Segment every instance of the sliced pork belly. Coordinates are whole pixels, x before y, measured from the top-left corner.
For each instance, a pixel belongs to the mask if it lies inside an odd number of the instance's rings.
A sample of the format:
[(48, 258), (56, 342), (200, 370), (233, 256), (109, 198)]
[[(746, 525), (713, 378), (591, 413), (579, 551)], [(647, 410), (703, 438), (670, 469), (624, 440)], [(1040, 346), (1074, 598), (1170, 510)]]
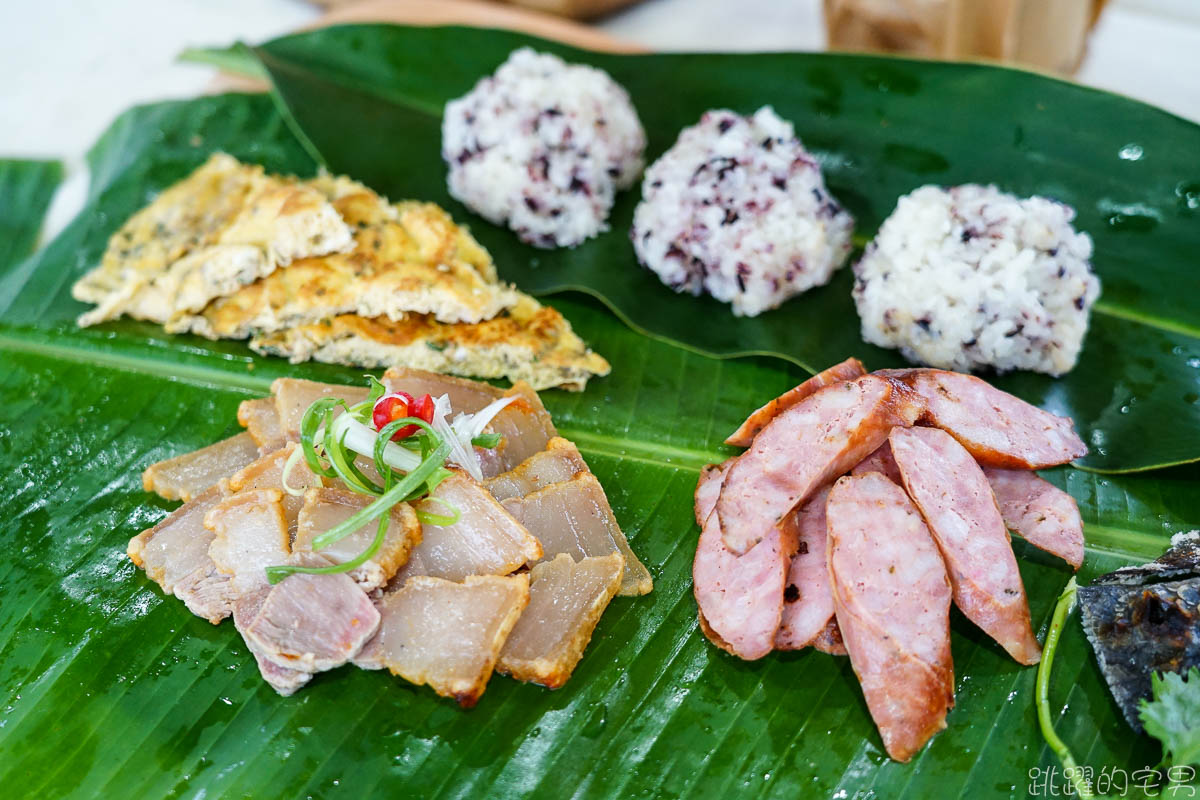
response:
[(565, 553), (535, 566), (530, 573), (529, 603), (509, 635), (500, 654), (497, 670), (519, 680), (537, 683), (550, 688), (559, 688), (566, 682), (579, 662), (604, 611), (619, 589), (624, 569), (624, 559), (618, 552), (602, 557), (586, 558), (578, 562)]
[(783, 612), (785, 583), (791, 556), (796, 550), (796, 526), (790, 524), (769, 529), (766, 538), (743, 556), (734, 555), (723, 543), (713, 506), (715, 502), (713, 484), (719, 488), (725, 471), (733, 462), (728, 460), (722, 466), (705, 468), (695, 494), (697, 517), (704, 519), (693, 565), (693, 589), (699, 610), (701, 629), (715, 645), (746, 660), (760, 659), (773, 649)]
[(261, 455), (269, 454), (285, 446), (287, 439), (280, 422), (275, 399), (271, 397), (243, 401), (239, 406), (237, 419), (254, 440)]
[(382, 617), (377, 636), (363, 649), (355, 663), (366, 668), (388, 668), (392, 673), (418, 685), (427, 684), (439, 695), (453, 698), (463, 707), (472, 707), (484, 692), (505, 641), (529, 600), (529, 580), (526, 574), (507, 576), (470, 576), (462, 583), (421, 576), (412, 578), (398, 591), (386, 594), (377, 602)]
[(503, 504), (540, 542), (545, 560), (565, 552), (578, 560), (594, 556), (603, 556), (616, 552), (623, 555), (625, 566), (619, 594), (624, 596), (648, 594), (654, 587), (650, 573), (633, 552), (617, 522), (600, 483), (590, 472), (578, 474), (570, 480), (552, 484), (521, 498), (509, 498)]
[(738, 555), (746, 553), (782, 522), (790, 511), (803, 503), (818, 488), (847, 472), (884, 442), (892, 426), (910, 426), (924, 408), (918, 397), (899, 382), (869, 374), (852, 381), (841, 382), (825, 387), (774, 418), (755, 438), (751, 448), (736, 458), (727, 472), (715, 509), (725, 546)]
[(913, 369), (892, 372), (926, 399), (927, 410), (923, 421), (949, 432), (983, 465), (1019, 469), (1037, 469), (1067, 463), (1088, 453), (1087, 447), (1075, 432), (1073, 420), (1049, 413), (992, 386), (982, 379), (965, 374), (933, 369)]
[(460, 581), (471, 575), (504, 575), (542, 557), (542, 546), (485, 488), (463, 472), (455, 471), (454, 475), (441, 483), (432, 496), (436, 500), (424, 499), (417, 508), (436, 514), (446, 514), (446, 503), (460, 510), (460, 519), (449, 527), (423, 523), (421, 540), (411, 551), (408, 561), (391, 582), (390, 588), (398, 589), (414, 576), (428, 576)]
[(889, 756), (898, 761), (908, 761), (933, 735), (945, 727), (945, 717), (953, 702), (953, 670), (950, 647), (949, 612), (952, 592), (940, 554), (922, 518), (903, 490), (878, 472), (839, 479), (831, 491), (827, 505), (829, 565), (838, 626), (871, 713)]
[(290, 553), (290, 541), (281, 504), (281, 493), (277, 490), (252, 490), (233, 495), (222, 500), (205, 514), (204, 524), (214, 535), (208, 551), (219, 572), (230, 576), (233, 590), (239, 593), (252, 591), (266, 584), (265, 567), (286, 563)]
[(256, 644), (246, 638), (244, 632), (258, 614), (270, 590), (268, 586), (242, 594), (233, 602), (233, 616), (235, 627), (242, 636), (249, 650), (254, 657), (261, 676), (280, 696), (290, 696), (310, 681), (313, 673), (282, 667), (269, 660)]
[(367, 399), (369, 391), (366, 387), (325, 383), (291, 378), (279, 378), (272, 383), (271, 392), (275, 399), (279, 425), (287, 439), (298, 440), (303, 416), (314, 401), (325, 397), (333, 397), (344, 399), (348, 405), (352, 406)]
[(446, 394), (455, 412), (473, 413), (505, 395), (504, 390), (486, 383), (402, 366), (388, 368), (381, 379), (390, 391), (404, 391), (417, 398), (427, 393), (435, 398)]
[(878, 472), (884, 475), (898, 485), (902, 485), (902, 477), (891, 451), (890, 444), (886, 441), (879, 447), (851, 470), (851, 474), (856, 476), (870, 472)]
[[(406, 503), (399, 503), (390, 510), (388, 527), (382, 545), (372, 558), (347, 573), (365, 592), (383, 587), (408, 560), (410, 552), (421, 540), (421, 525), (412, 507)], [(297, 532), (291, 547), (294, 553), (312, 553), (313, 539), (338, 525), (374, 501), (375, 497), (338, 489), (322, 488), (309, 490), (305, 493), (304, 504), (299, 514)], [(372, 545), (378, 530), (377, 520), (371, 520), (347, 536), (319, 551), (319, 555), (332, 563), (341, 564), (356, 558)]]
[(346, 573), (312, 574), (297, 573), (289, 576), (270, 588), (253, 620), (242, 630), (243, 636), (256, 653), (275, 665), (291, 670), (313, 673), (335, 668), (354, 658), (380, 627), (380, 614), (370, 599)]
[(830, 487), (822, 487), (807, 503), (794, 513), (786, 524), (795, 528), (797, 541), (797, 550), (790, 560), (783, 596), (784, 601), (780, 626), (775, 638), (775, 648), (782, 650), (800, 649), (812, 644), (822, 635), (834, 616), (833, 598), (829, 580), (826, 550), (827, 527), (825, 507)]
[(1076, 502), (1071, 496), (1030, 471), (985, 467), (984, 471), (998, 503), (1005, 525), (1036, 547), (1061, 558), (1078, 571), (1084, 556), (1084, 538), (1082, 522)]
[(858, 359), (850, 358), (815, 375), (756, 410), (746, 419), (738, 429), (725, 440), (726, 444), (739, 447), (750, 447), (755, 436), (769, 422), (781, 413), (817, 391), (831, 384), (846, 381), (850, 381), (867, 374), (865, 367)]
[(189, 501), (253, 461), (259, 456), (257, 444), (248, 433), (242, 433), (200, 449), (153, 464), (143, 472), (143, 483), (145, 490), (155, 493), (166, 499)]
[(515, 468), (485, 481), (486, 488), (499, 500), (523, 496), (552, 484), (568, 480), (580, 473), (587, 472), (588, 468), (577, 448), (572, 442), (557, 436), (548, 441), (546, 449), (529, 457)]
[(214, 487), (180, 507), (154, 526), (130, 539), (127, 552), (131, 560), (145, 571), (148, 577), (160, 585), (165, 593), (174, 595), (183, 601), (193, 613), (215, 624), (230, 615), (234, 593), (229, 584), (229, 576), (219, 573), (207, 552), (214, 536), (203, 524), (205, 515), (222, 500), (221, 492)]
[[(300, 445), (290, 441), (281, 449), (261, 457), (229, 477), (228, 490), (233, 493), (259, 489), (273, 489), (282, 491), (282, 506), (289, 534), (295, 534), (298, 524), (298, 516), (304, 502), (303, 495), (294, 495), (284, 489), (282, 479), (285, 466), (292, 453)], [(322, 487), (324, 483), (321, 477), (312, 472), (303, 458), (299, 458), (289, 476), (289, 486), (296, 490)]]
[(970, 454), (947, 432), (934, 428), (894, 429), (889, 441), (909, 495), (921, 512), (943, 556), (956, 603), (960, 610), (1021, 664), (1036, 664), (1042, 652), (1031, 628), (1029, 607), (1009, 537), (986, 476)]

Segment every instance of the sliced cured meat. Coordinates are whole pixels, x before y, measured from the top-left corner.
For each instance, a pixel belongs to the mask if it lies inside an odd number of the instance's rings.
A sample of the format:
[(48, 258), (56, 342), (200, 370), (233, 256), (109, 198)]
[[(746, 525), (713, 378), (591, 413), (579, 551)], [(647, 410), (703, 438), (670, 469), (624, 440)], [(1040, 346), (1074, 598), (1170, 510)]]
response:
[(1073, 420), (1049, 413), (992, 386), (984, 380), (970, 375), (934, 369), (914, 369), (901, 372), (898, 377), (925, 398), (927, 409), (923, 421), (948, 432), (963, 445), (980, 464), (1004, 468), (1037, 469), (1067, 463), (1088, 453), (1087, 447), (1075, 432)]
[[(229, 477), (227, 488), (232, 494), (252, 490), (280, 490), (282, 507), (289, 534), (296, 534), (299, 513), (304, 503), (303, 494), (295, 495), (283, 488), (283, 473), (286, 465), (293, 452), (300, 445), (291, 441), (281, 449), (261, 457)], [(298, 458), (288, 477), (288, 485), (294, 490), (301, 491), (324, 486), (323, 479), (311, 471), (303, 458)]]
[(589, 470), (577, 448), (572, 442), (560, 437), (554, 437), (548, 443), (546, 449), (529, 457), (515, 468), (485, 481), (486, 488), (499, 500), (524, 496), (554, 483), (570, 480), (574, 476)]
[(1082, 522), (1076, 502), (1070, 495), (1030, 471), (985, 467), (984, 471), (998, 503), (1005, 525), (1033, 545), (1064, 560), (1077, 571), (1082, 564), (1084, 553), (1084, 538)]
[(553, 559), (534, 566), (530, 573), (529, 603), (504, 644), (496, 669), (519, 680), (537, 683), (550, 688), (559, 688), (566, 682), (579, 662), (604, 611), (620, 587), (625, 562), (618, 552), (607, 556), (586, 558), (578, 562), (566, 554), (560, 554)]
[(463, 707), (472, 707), (484, 692), (505, 641), (529, 600), (529, 580), (527, 574), (508, 576), (470, 576), (462, 583), (422, 576), (411, 578), (400, 591), (386, 594), (378, 601), (382, 617), (378, 634), (361, 652), (355, 663), (368, 668), (388, 668), (391, 672), (415, 684), (427, 684), (439, 695), (453, 698)]
[(836, 618), (829, 621), (825, 627), (812, 642), (814, 649), (831, 655), (840, 656), (848, 655)]
[(941, 556), (922, 518), (903, 490), (878, 472), (842, 478), (832, 488), (827, 505), (829, 565), (838, 627), (869, 708), (889, 756), (898, 761), (908, 761), (932, 736), (945, 727), (945, 717), (953, 702), (953, 670), (950, 648), (949, 613), (951, 590)]
[(633, 552), (617, 522), (600, 483), (591, 472), (578, 474), (570, 480), (553, 484), (521, 498), (509, 498), (503, 504), (541, 543), (544, 559), (550, 559), (560, 553), (566, 553), (578, 560), (588, 557), (620, 553), (624, 559), (624, 573), (619, 594), (625, 596), (646, 594), (653, 590), (653, 582), (649, 572)]
[(878, 472), (884, 475), (897, 484), (902, 484), (902, 478), (891, 451), (890, 445), (885, 441), (881, 446), (851, 470), (851, 474), (856, 476), (869, 472)]
[(143, 484), (146, 491), (154, 492), (165, 499), (189, 501), (255, 460), (259, 455), (257, 445), (249, 433), (242, 433), (200, 449), (153, 464), (143, 472)]
[(391, 391), (404, 391), (417, 398), (427, 393), (436, 398), (446, 394), (455, 412), (473, 413), (505, 395), (505, 390), (486, 383), (403, 366), (395, 366), (386, 370), (381, 380)]
[(796, 548), (796, 528), (792, 525), (770, 528), (765, 539), (743, 556), (737, 556), (724, 546), (713, 504), (715, 500), (712, 485), (719, 488), (724, 472), (733, 461), (706, 469), (702, 473), (696, 492), (696, 514), (704, 519), (693, 565), (693, 589), (699, 610), (701, 628), (714, 644), (746, 660), (760, 659), (773, 649), (783, 613), (785, 579), (788, 572), (789, 560)]
[(912, 425), (924, 408), (919, 398), (898, 381), (871, 375), (827, 386), (774, 418), (755, 438), (751, 448), (736, 458), (727, 472), (715, 509), (725, 546), (738, 555), (746, 553), (777, 527), (791, 510), (803, 503), (817, 488), (844, 474), (881, 445), (893, 427)]
[(238, 423), (247, 429), (247, 433), (254, 439), (262, 456), (282, 448), (288, 442), (280, 422), (275, 399), (270, 397), (256, 399), (243, 401), (238, 407)]
[[(415, 512), (408, 503), (399, 503), (390, 510), (387, 531), (380, 547), (370, 559), (346, 573), (366, 592), (383, 587), (406, 562), (412, 549), (421, 539), (422, 529)], [(342, 523), (374, 501), (375, 497), (337, 489), (310, 489), (305, 493), (304, 504), (299, 514), (297, 531), (292, 547), (294, 553), (312, 553), (313, 539)], [(319, 555), (332, 563), (339, 564), (355, 559), (372, 545), (378, 531), (378, 520), (370, 520), (350, 534), (319, 551)]]
[(537, 539), (523, 526), (480, 484), (463, 472), (456, 472), (439, 485), (430, 499), (421, 502), (417, 508), (436, 514), (445, 514), (447, 505), (458, 508), (459, 520), (450, 525), (422, 524), (422, 540), (412, 549), (408, 561), (391, 582), (390, 588), (399, 589), (414, 576), (428, 576), (460, 581), (471, 575), (505, 575), (542, 556), (543, 550)]
[(281, 696), (290, 696), (312, 679), (313, 673), (282, 667), (269, 660), (255, 643), (246, 639), (244, 632), (258, 614), (270, 590), (268, 586), (255, 591), (242, 594), (233, 602), (233, 618), (235, 627), (242, 636), (249, 650), (254, 657), (262, 678)]
[(720, 464), (709, 464), (702, 468), (694, 495), (694, 512), (697, 525), (703, 527), (705, 521), (714, 508), (719, 495), (725, 472), (732, 461), (728, 460)]
[(290, 541), (280, 502), (281, 494), (278, 490), (256, 490), (244, 492), (224, 499), (205, 514), (204, 526), (215, 534), (207, 552), (220, 572), (231, 576), (231, 587), (238, 593), (253, 591), (267, 584), (266, 567), (285, 563), (290, 553)]
[(775, 648), (782, 650), (800, 649), (810, 645), (823, 633), (834, 617), (834, 609), (827, 562), (826, 543), (827, 534), (826, 505), (829, 487), (823, 487), (793, 515), (787, 524), (795, 527), (797, 539), (797, 549), (790, 562), (784, 589), (784, 601), (780, 625), (775, 638)]
[(333, 397), (345, 400), (348, 405), (352, 406), (367, 399), (369, 391), (366, 387), (324, 383), (290, 378), (278, 378), (272, 383), (271, 392), (275, 399), (279, 425), (286, 439), (299, 441), (301, 423), (304, 415), (313, 402), (326, 397)]
[(725, 444), (740, 447), (750, 447), (756, 434), (778, 415), (824, 387), (834, 383), (853, 380), (868, 373), (859, 359), (850, 358), (815, 375), (756, 410), (725, 440)]
[(947, 432), (934, 428), (894, 429), (889, 440), (909, 495), (921, 512), (943, 556), (958, 608), (1021, 664), (1036, 664), (1040, 659), (1041, 649), (1032, 631), (1026, 595), (1006, 527), (987, 479), (970, 454)]

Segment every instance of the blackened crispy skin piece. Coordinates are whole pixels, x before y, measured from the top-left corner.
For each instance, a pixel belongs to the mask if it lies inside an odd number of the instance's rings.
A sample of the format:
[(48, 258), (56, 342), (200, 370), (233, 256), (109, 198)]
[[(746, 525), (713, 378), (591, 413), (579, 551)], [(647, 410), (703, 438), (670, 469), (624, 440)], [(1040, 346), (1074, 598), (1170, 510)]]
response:
[(1144, 585), (1150, 583), (1200, 577), (1200, 531), (1193, 531), (1186, 534), (1178, 534), (1172, 538), (1170, 549), (1157, 559), (1148, 563), (1123, 567), (1095, 579), (1094, 584)]
[(1077, 505), (1071, 496), (1030, 471), (985, 467), (984, 472), (994, 493), (1006, 526), (1033, 545), (1064, 560), (1076, 570), (1081, 566), (1084, 555), (1084, 539), (1082, 522)]
[(736, 555), (746, 554), (821, 486), (844, 474), (881, 445), (894, 426), (909, 427), (925, 409), (921, 399), (902, 383), (868, 374), (855, 380), (827, 386), (776, 417), (757, 435), (751, 448), (736, 458), (727, 471), (716, 506), (717, 522), (726, 547)]
[(859, 359), (850, 358), (815, 375), (756, 410), (725, 440), (725, 444), (740, 447), (750, 447), (756, 434), (778, 415), (824, 387), (834, 383), (853, 380), (868, 373)]
[(734, 555), (723, 544), (711, 504), (715, 499), (710, 487), (721, 480), (722, 468), (717, 466), (703, 472), (697, 490), (697, 517), (704, 517), (704, 522), (693, 565), (693, 587), (700, 613), (702, 630), (714, 644), (746, 660), (760, 659), (772, 650), (782, 615), (785, 579), (790, 558), (795, 549), (795, 529), (791, 526), (772, 529), (765, 540), (742, 557)]
[(784, 603), (780, 626), (776, 634), (775, 647), (781, 650), (801, 649), (812, 644), (823, 634), (834, 615), (833, 599), (829, 581), (826, 540), (827, 536), (826, 503), (829, 487), (823, 487), (802, 507), (793, 514), (788, 524), (794, 526), (797, 536), (797, 550), (790, 560), (784, 591)]
[(1027, 599), (1009, 536), (988, 481), (969, 453), (946, 432), (932, 428), (894, 429), (889, 440), (910, 497), (920, 510), (942, 554), (953, 590), (954, 601), (962, 612), (1022, 664), (1036, 664), (1042, 652), (1032, 630)]
[(951, 590), (940, 554), (922, 518), (902, 489), (878, 472), (841, 478), (831, 490), (827, 506), (829, 563), (838, 626), (871, 713), (891, 758), (907, 762), (932, 736), (945, 727), (945, 715), (953, 703), (953, 668), (950, 649), (949, 616)]
[(971, 375), (935, 369), (912, 369), (908, 370), (887, 370), (876, 373), (904, 381), (926, 400), (927, 409), (920, 422), (945, 430), (961, 443), (981, 465), (1013, 469), (1038, 469), (1067, 463), (1088, 453), (1087, 447), (1075, 432), (1073, 421), (1038, 408)]

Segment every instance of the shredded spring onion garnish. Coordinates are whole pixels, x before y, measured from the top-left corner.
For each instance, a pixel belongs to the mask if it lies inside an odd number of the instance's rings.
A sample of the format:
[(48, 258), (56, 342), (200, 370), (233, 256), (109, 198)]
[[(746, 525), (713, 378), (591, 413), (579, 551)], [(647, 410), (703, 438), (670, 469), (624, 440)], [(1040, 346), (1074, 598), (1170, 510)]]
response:
[(1039, 725), (1046, 742), (1062, 763), (1065, 775), (1069, 776), (1076, 794), (1085, 800), (1095, 796), (1083, 772), (1079, 769), (1069, 748), (1056, 733), (1051, 715), (1049, 692), (1050, 675), (1055, 654), (1066, 620), (1075, 604), (1077, 584), (1072, 576), (1057, 601), (1046, 637), (1036, 679), (1036, 702)]
[[(375, 496), (375, 500), (336, 526), (314, 538), (312, 548), (315, 553), (377, 519), (378, 529), (370, 546), (352, 560), (327, 566), (278, 565), (265, 568), (268, 580), (272, 585), (295, 573), (328, 574), (350, 571), (367, 562), (378, 552), (385, 539), (393, 506), (431, 496), (439, 484), (453, 473), (444, 466), (449, 460), (482, 481), (482, 465), (474, 448), (491, 449), (499, 445), (501, 436), (484, 431), (497, 414), (516, 398), (501, 398), (474, 414), (461, 414), (450, 422), (451, 406), (447, 395), (434, 399), (432, 423), (416, 417), (396, 418), (377, 431), (372, 426), (372, 412), (376, 402), (388, 392), (386, 387), (370, 375), (371, 392), (367, 400), (352, 406), (337, 397), (321, 398), (308, 407), (301, 421), (300, 442), (283, 467), (282, 488), (293, 496), (302, 496), (305, 490), (292, 487), (288, 479), (302, 458), (314, 475), (339, 480), (355, 492)], [(461, 515), (458, 508), (433, 497), (447, 513), (417, 510), (420, 522), (444, 527), (456, 523)], [(382, 487), (365, 474), (354, 461), (360, 456), (369, 457), (383, 482)], [(391, 438), (404, 428), (404, 439), (395, 443)]]

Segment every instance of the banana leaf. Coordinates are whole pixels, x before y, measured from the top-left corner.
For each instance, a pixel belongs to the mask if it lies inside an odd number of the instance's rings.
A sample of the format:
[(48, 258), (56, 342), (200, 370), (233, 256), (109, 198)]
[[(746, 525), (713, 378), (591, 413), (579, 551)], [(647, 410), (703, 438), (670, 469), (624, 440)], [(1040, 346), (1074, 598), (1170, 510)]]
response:
[(29, 255), (36, 244), (42, 221), (55, 191), (62, 179), (63, 170), (60, 162), (43, 160), (0, 160), (0, 267), (10, 266)]
[(440, 122), (443, 103), (464, 93), (519, 46), (530, 45), (603, 68), (628, 89), (648, 132), (648, 158), (656, 157), (706, 109), (724, 107), (748, 113), (767, 103), (796, 125), (797, 133), (822, 164), (830, 190), (856, 215), (859, 242), (870, 239), (899, 196), (923, 184), (993, 183), (1018, 195), (1045, 194), (1077, 208), (1076, 226), (1095, 239), (1094, 266), (1104, 285), (1080, 364), (1061, 380), (1027, 373), (1002, 377), (998, 384), (1030, 401), (1072, 415), (1093, 450), (1080, 464), (1103, 471), (1128, 471), (1200, 459), (1200, 273), (1190, 266), (1200, 248), (1200, 126), (1143, 104), (1036, 74), (987, 66), (931, 63), (884, 57), (818, 54), (684, 54), (618, 55), (590, 53), (512, 33), (455, 28), (408, 28), (378, 25), (331, 28), (277, 39), (256, 50), (288, 112), (314, 154), (334, 169), (363, 179), (392, 196), (432, 199), (466, 220), (495, 257), (504, 277), (537, 295), (573, 290), (594, 295), (637, 330), (714, 356), (769, 354), (814, 371), (854, 354), (875, 367), (902, 365), (899, 354), (864, 344), (850, 294), (851, 272), (843, 269), (832, 282), (754, 319), (736, 319), (723, 303), (674, 293), (636, 262), (628, 235), (639, 191), (623, 192), (613, 208), (608, 232), (574, 249), (546, 251), (522, 244), (509, 232), (475, 217), (448, 196), (440, 153)]
[[(143, 492), (139, 473), (147, 464), (235, 433), (237, 403), (265, 392), (278, 374), (357, 383), (359, 370), (257, 357), (240, 342), (211, 343), (127, 320), (79, 331), (72, 320), (84, 308), (69, 298), (69, 284), (96, 261), (112, 231), (155, 193), (221, 149), (274, 170), (310, 174), (318, 166), (268, 97), (225, 95), (135, 108), (120, 117), (89, 154), (92, 182), (85, 209), (57, 239), (27, 261), (0, 269), (0, 648), (0, 786), (5, 797), (562, 797), (1006, 797), (1023, 794), (1056, 762), (1038, 733), (1033, 706), (1034, 670), (1019, 667), (961, 617), (952, 620), (957, 699), (946, 729), (907, 766), (887, 760), (847, 660), (805, 650), (743, 663), (709, 645), (697, 631), (689, 570), (697, 533), (690, 498), (700, 466), (732, 454), (721, 442), (748, 410), (806, 376), (800, 365), (774, 358), (717, 359), (646, 336), (619, 322), (599, 300), (570, 293), (552, 299), (582, 335), (614, 363), (614, 372), (579, 394), (543, 393), (563, 435), (577, 441), (656, 584), (651, 596), (614, 600), (571, 682), (554, 692), (497, 676), (472, 712), (387, 675), (348, 668), (320, 676), (293, 698), (279, 698), (261, 682), (252, 659), (231, 625), (211, 626), (162, 593), (123, 555), (128, 538), (162, 518), (173, 506)], [(1200, 525), (1199, 465), (1126, 475), (1104, 475), (1066, 467), (1046, 474), (1079, 500), (1089, 541), (1082, 579), (1159, 553), (1172, 533)], [(1073, 625), (1060, 646), (1052, 690), (1061, 732), (1082, 764), (1128, 773), (1158, 761), (1155, 743), (1129, 734), (1105, 687), (1081, 633)], [(1036, 627), (1044, 626), (1069, 572), (1062, 564), (1018, 542), (1017, 549)], [(499, 248), (501, 267), (513, 251)]]

